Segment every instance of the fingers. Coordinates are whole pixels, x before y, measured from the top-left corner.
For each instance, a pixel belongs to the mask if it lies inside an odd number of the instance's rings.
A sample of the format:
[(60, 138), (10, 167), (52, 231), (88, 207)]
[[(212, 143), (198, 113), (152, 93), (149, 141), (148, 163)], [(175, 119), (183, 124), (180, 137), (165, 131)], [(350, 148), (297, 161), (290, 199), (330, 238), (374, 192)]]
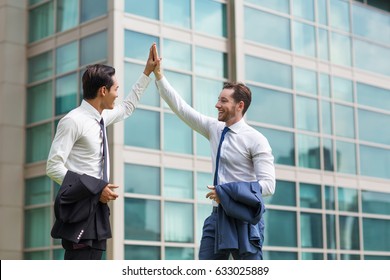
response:
[(211, 190), (215, 190), (215, 186), (209, 185), (206, 187)]
[(156, 62), (160, 60), (158, 56), (157, 47), (155, 43), (152, 45), (152, 50), (153, 58), (154, 62)]

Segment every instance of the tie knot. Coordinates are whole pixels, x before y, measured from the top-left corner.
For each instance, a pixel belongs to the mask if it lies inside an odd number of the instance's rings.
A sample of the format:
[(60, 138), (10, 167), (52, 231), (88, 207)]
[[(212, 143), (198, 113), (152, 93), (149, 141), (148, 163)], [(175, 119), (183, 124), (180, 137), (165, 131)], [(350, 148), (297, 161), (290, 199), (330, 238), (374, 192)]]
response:
[(101, 126), (104, 127), (104, 122), (103, 118), (101, 118), (100, 123)]
[(224, 135), (231, 129), (229, 127), (225, 127), (222, 132), (223, 136)]

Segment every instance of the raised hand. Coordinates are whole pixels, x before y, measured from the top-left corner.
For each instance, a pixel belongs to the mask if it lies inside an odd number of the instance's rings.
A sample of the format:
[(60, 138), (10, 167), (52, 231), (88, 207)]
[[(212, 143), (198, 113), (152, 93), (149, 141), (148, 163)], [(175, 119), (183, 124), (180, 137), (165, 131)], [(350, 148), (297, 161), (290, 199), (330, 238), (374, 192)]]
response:
[(145, 66), (144, 73), (145, 75), (149, 76), (154, 70), (157, 64), (157, 63), (154, 56), (154, 51), (157, 48), (155, 43), (153, 43), (149, 51), (149, 55)]

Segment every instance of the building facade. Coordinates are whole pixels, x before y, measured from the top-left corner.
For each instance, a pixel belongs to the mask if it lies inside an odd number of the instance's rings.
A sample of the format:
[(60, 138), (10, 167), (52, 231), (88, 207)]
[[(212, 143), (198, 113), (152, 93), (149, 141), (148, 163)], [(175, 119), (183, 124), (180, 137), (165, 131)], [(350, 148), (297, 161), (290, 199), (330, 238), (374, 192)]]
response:
[[(0, 259), (63, 259), (63, 251), (59, 241), (51, 239), (50, 232), (54, 219), (53, 200), (59, 187), (45, 175), (46, 160), (58, 121), (82, 101), (81, 76), (86, 66), (93, 63), (104, 63), (114, 66), (120, 86), (120, 98), (124, 97), (142, 72), (151, 43), (156, 42), (163, 60), (164, 74), (187, 102), (206, 115), (216, 116), (215, 104), (224, 82), (229, 80), (244, 81), (252, 90), (252, 104), (246, 115), (246, 121), (269, 139), (275, 158), (277, 183), (275, 195), (266, 199), (266, 226), (264, 252), (265, 259), (363, 259), (390, 259), (390, 82), (390, 2), (381, 0), (142, 0), (1, 0), (0, 5), (0, 208)], [(132, 117), (108, 129), (111, 160), (111, 181), (119, 185), (119, 198), (110, 205), (113, 233), (105, 259), (196, 259), (204, 220), (211, 211), (211, 204), (205, 197), (207, 185), (212, 183), (211, 164), (208, 141), (180, 121), (160, 98), (152, 81)]]

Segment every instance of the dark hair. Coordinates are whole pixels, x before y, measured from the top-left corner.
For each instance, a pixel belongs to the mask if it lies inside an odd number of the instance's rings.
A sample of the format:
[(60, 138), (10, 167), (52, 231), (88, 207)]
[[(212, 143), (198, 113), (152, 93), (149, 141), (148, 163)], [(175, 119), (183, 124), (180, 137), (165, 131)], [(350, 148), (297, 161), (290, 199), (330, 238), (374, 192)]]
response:
[(251, 90), (245, 85), (242, 83), (228, 82), (224, 84), (223, 89), (233, 89), (233, 93), (232, 96), (236, 103), (243, 101), (244, 103), (243, 115), (245, 114), (250, 105), (251, 101)]
[(85, 71), (82, 77), (83, 95), (83, 99), (93, 99), (97, 97), (97, 93), (100, 87), (104, 86), (109, 90), (113, 84), (112, 76), (115, 74), (115, 69), (110, 66), (100, 64), (91, 65), (87, 66)]

